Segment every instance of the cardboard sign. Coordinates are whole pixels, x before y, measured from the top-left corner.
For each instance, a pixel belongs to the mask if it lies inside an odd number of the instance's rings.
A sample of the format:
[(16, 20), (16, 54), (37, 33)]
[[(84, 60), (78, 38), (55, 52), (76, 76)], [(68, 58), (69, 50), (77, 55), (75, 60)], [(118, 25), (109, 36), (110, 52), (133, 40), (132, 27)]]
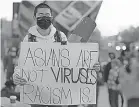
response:
[(93, 66), (98, 60), (99, 52), (98, 50), (99, 48), (97, 43), (89, 43), (85, 44), (75, 43), (69, 43), (66, 45), (62, 45), (58, 43), (46, 44), (48, 43), (28, 43), (23, 42), (22, 44), (21, 42), (21, 50), (19, 60), (19, 65), (21, 68), (21, 76), (25, 78), (28, 81), (26, 85), (24, 85), (22, 90), (21, 93), (21, 100), (25, 103), (31, 104), (52, 105), (68, 105), (89, 104), (96, 104), (96, 83), (97, 77), (96, 72), (93, 68)]

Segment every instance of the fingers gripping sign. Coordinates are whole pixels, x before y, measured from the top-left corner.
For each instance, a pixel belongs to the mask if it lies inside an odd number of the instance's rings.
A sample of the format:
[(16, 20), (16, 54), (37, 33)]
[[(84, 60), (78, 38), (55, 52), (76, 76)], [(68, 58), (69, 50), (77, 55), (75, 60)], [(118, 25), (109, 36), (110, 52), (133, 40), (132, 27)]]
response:
[(18, 65), (17, 67), (15, 67), (13, 76), (13, 80), (16, 85), (25, 85), (27, 83), (26, 79), (24, 79), (21, 75), (20, 77), (21, 69)]

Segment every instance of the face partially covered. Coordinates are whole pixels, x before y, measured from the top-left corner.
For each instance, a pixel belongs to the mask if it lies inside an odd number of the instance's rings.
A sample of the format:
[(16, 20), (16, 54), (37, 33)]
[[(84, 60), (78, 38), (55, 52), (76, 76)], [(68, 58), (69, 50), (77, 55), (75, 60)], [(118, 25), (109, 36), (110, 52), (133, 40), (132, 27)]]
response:
[(35, 16), (35, 20), (37, 24), (40, 28), (45, 30), (48, 29), (52, 22), (52, 17), (51, 10), (48, 8), (38, 8)]

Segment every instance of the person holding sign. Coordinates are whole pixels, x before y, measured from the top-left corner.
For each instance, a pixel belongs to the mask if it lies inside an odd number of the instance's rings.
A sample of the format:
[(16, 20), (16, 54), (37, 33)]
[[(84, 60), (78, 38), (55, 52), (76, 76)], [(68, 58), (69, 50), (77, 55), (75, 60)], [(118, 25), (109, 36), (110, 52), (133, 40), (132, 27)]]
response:
[(28, 30), (28, 34), (25, 37), (23, 41), (24, 42), (43, 42), (43, 41), (48, 43), (49, 42), (60, 42), (67, 41), (67, 37), (66, 36), (63, 32), (59, 31), (53, 26), (52, 21), (53, 20), (52, 11), (50, 7), (46, 4), (44, 3), (42, 3), (40, 4), (35, 7), (34, 14), (34, 20), (35, 18), (36, 25), (32, 27)]
[[(36, 24), (36, 25), (32, 27), (28, 30), (28, 34), (25, 37), (23, 41), (24, 42), (45, 42), (49, 43), (56, 42), (61, 42), (61, 44), (66, 44), (67, 42), (67, 38), (65, 34), (63, 32), (59, 31), (53, 26), (52, 21), (53, 17), (52, 16), (52, 11), (50, 7), (46, 4), (45, 3), (41, 3), (35, 7), (34, 13), (34, 17)], [(14, 71), (13, 78), (15, 84), (18, 85), (23, 85), (27, 83), (27, 81), (23, 78), (20, 76), (20, 67), (16, 66)]]
[[(28, 34), (25, 37), (23, 41), (24, 42), (45, 42), (49, 43), (56, 42), (61, 42), (63, 44), (67, 43), (67, 39), (66, 35), (62, 32), (57, 30), (56, 29), (52, 24), (52, 11), (50, 7), (46, 4), (44, 3), (42, 3), (40, 4), (35, 7), (34, 14), (34, 18), (36, 22), (36, 25), (32, 27), (28, 30)], [(15, 70), (13, 77), (14, 79), (14, 83), (20, 85), (22, 85), (26, 83), (26, 80), (25, 80), (19, 76), (20, 70), (16, 68), (19, 68), (17, 67), (16, 66)]]
[[(66, 44), (67, 42), (67, 38), (63, 32), (57, 31), (55, 27), (52, 24), (52, 13), (51, 8), (46, 4), (42, 3), (40, 4), (35, 7), (34, 14), (34, 18), (36, 22), (36, 25), (30, 28), (27, 35), (26, 36), (23, 41), (24, 42), (39, 42), (43, 43), (42, 42), (46, 43), (46, 42), (48, 43), (61, 42), (61, 44)], [(20, 85), (25, 85), (27, 82), (28, 81), (20, 76), (20, 71), (21, 73), (20, 67), (17, 66), (15, 69), (15, 71), (13, 75), (13, 79), (15, 84)], [(100, 68), (99, 64), (95, 64), (96, 70), (98, 67), (98, 69)], [(33, 107), (36, 106), (34, 107), (39, 106), (40, 107), (44, 105), (33, 105)], [(91, 55), (90, 53), (89, 55)], [(45, 104), (44, 106), (46, 106)]]

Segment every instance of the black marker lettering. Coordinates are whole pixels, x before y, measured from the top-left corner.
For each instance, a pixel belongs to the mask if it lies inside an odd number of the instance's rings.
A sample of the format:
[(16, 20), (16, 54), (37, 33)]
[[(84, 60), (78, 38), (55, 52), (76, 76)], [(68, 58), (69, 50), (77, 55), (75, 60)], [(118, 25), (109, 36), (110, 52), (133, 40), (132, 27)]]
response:
[(82, 60), (82, 68), (83, 66), (83, 53), (81, 49), (80, 55), (78, 59), (78, 61), (76, 67), (78, 66), (80, 60)]
[[(48, 65), (50, 60), (52, 60), (53, 52), (52, 48), (50, 54), (47, 64), (48, 67)], [(53, 65), (53, 64), (52, 63), (52, 65)]]
[(90, 59), (89, 68), (92, 68), (93, 66), (92, 62), (94, 59), (93, 60), (94, 56), (94, 53), (93, 55), (94, 51), (90, 51)]
[(66, 95), (64, 90), (62, 86), (61, 93), (61, 99), (63, 99), (63, 95), (64, 93), (64, 98), (67, 99), (69, 95), (69, 97), (72, 105), (72, 93), (70, 89), (68, 91), (67, 95)]
[(53, 103), (56, 104), (61, 104), (61, 99), (59, 94), (59, 96), (56, 94), (61, 93), (60, 89), (59, 88), (55, 88), (53, 91), (53, 95), (59, 99), (57, 100), (59, 101), (55, 102), (56, 100), (57, 99), (53, 98)]
[(63, 83), (63, 78), (64, 80), (63, 74), (64, 76), (63, 72), (63, 68), (61, 68), (61, 83)]
[(97, 82), (97, 77), (93, 75), (93, 72), (97, 72), (95, 70), (91, 70), (91, 74), (93, 78), (95, 78), (96, 81), (94, 82), (91, 81), (92, 85), (96, 84)]
[[(82, 96), (82, 100), (84, 103), (88, 103), (89, 101), (89, 96), (88, 95), (90, 94), (90, 90), (87, 86), (86, 88), (84, 88), (82, 92), (84, 96)], [(85, 100), (86, 98), (86, 102)]]
[[(68, 68), (64, 68), (64, 84), (66, 79), (67, 79), (68, 83), (70, 83), (70, 81), (68, 77), (71, 75), (71, 69)], [(67, 75), (67, 71), (69, 71), (68, 73)]]
[[(50, 102), (51, 99), (50, 99), (51, 97), (48, 99), (48, 101), (46, 102), (43, 100), (44, 99), (46, 100), (46, 98), (43, 98), (43, 96), (47, 97), (48, 95), (44, 95), (44, 93), (47, 93), (42, 91), (46, 91), (45, 88), (47, 88), (48, 91), (50, 91), (50, 88), (49, 87), (44, 87), (41, 89), (41, 93), (43, 93), (43, 94), (41, 95), (42, 97), (41, 97), (41, 100), (44, 104), (48, 104)], [(50, 92), (49, 92), (51, 94)], [(50, 96), (51, 96), (51, 95)]]
[[(55, 60), (57, 63), (58, 68), (59, 66), (59, 61), (60, 61), (56, 56), (54, 49), (53, 50), (53, 56), (52, 54), (53, 58), (52, 56), (53, 64), (54, 67), (55, 65)], [(60, 57), (59, 56), (59, 58), (60, 58)]]
[[(70, 64), (70, 59), (62, 54), (67, 52), (68, 55), (66, 56), (69, 56), (69, 51), (66, 49), (62, 49), (61, 52), (61, 57), (64, 57), (62, 58), (67, 59), (66, 63), (67, 62), (69, 63), (66, 65), (64, 65), (65, 63), (66, 62), (61, 59), (61, 66), (64, 67), (68, 67)], [(64, 62), (64, 63), (63, 64), (63, 62)]]
[(89, 54), (89, 53), (88, 51), (84, 51), (84, 62), (83, 66), (87, 65), (85, 66), (88, 67), (87, 61), (89, 60), (89, 55), (88, 56), (86, 59), (86, 55), (87, 57), (86, 52)]
[[(29, 74), (30, 76), (29, 76), (30, 77), (30, 80), (31, 82), (35, 82), (37, 78), (37, 72), (34, 70), (32, 72), (30, 72), (30, 74)], [(32, 78), (32, 77), (34, 77)], [(33, 78), (35, 78), (33, 79)]]
[(59, 75), (60, 71), (60, 67), (57, 74), (57, 77), (56, 75), (52, 67), (51, 66), (51, 70), (55, 78), (56, 82), (58, 82)]
[[(40, 67), (44, 65), (45, 63), (44, 59), (41, 57), (36, 55), (36, 54), (38, 51), (40, 56), (40, 54), (43, 55), (43, 50), (41, 48), (37, 48), (34, 52), (34, 58), (35, 56), (38, 60), (35, 59), (36, 65)], [(37, 61), (38, 63), (41, 59), (42, 63), (41, 65), (38, 65)], [(40, 52), (39, 53), (39, 51), (40, 51)]]
[[(32, 94), (34, 91), (34, 86), (30, 84), (25, 84), (23, 87), (23, 97), (25, 94), (32, 103), (33, 103), (33, 101), (30, 97), (29, 94)], [(32, 88), (32, 91), (28, 92), (26, 91), (25, 93), (24, 90), (25, 87), (28, 87), (31, 91)], [(29, 88), (29, 87), (30, 87), (31, 88)]]
[[(87, 70), (85, 68), (81, 68), (79, 69), (80, 77), (80, 82), (84, 84), (88, 83), (87, 82)], [(82, 79), (82, 77), (83, 77), (83, 78)], [(84, 80), (84, 81), (83, 82), (83, 80)]]
[(39, 97), (39, 101), (41, 104), (41, 93), (39, 87), (37, 86), (36, 95), (35, 96), (34, 103), (36, 100), (37, 95)]
[(23, 68), (22, 71), (21, 76), (23, 77), (28, 81), (30, 81), (30, 76), (29, 72), (25, 72)]
[(79, 81), (80, 77), (80, 73), (78, 73), (78, 76), (76, 80), (74, 78), (74, 73), (73, 75), (74, 72), (72, 67), (71, 70), (71, 75), (72, 83), (77, 83)]
[[(24, 64), (25, 65), (27, 60), (30, 59), (31, 59), (35, 67), (35, 63), (31, 52), (31, 49), (29, 47), (28, 51)], [(30, 56), (29, 57), (29, 55), (30, 55)]]

